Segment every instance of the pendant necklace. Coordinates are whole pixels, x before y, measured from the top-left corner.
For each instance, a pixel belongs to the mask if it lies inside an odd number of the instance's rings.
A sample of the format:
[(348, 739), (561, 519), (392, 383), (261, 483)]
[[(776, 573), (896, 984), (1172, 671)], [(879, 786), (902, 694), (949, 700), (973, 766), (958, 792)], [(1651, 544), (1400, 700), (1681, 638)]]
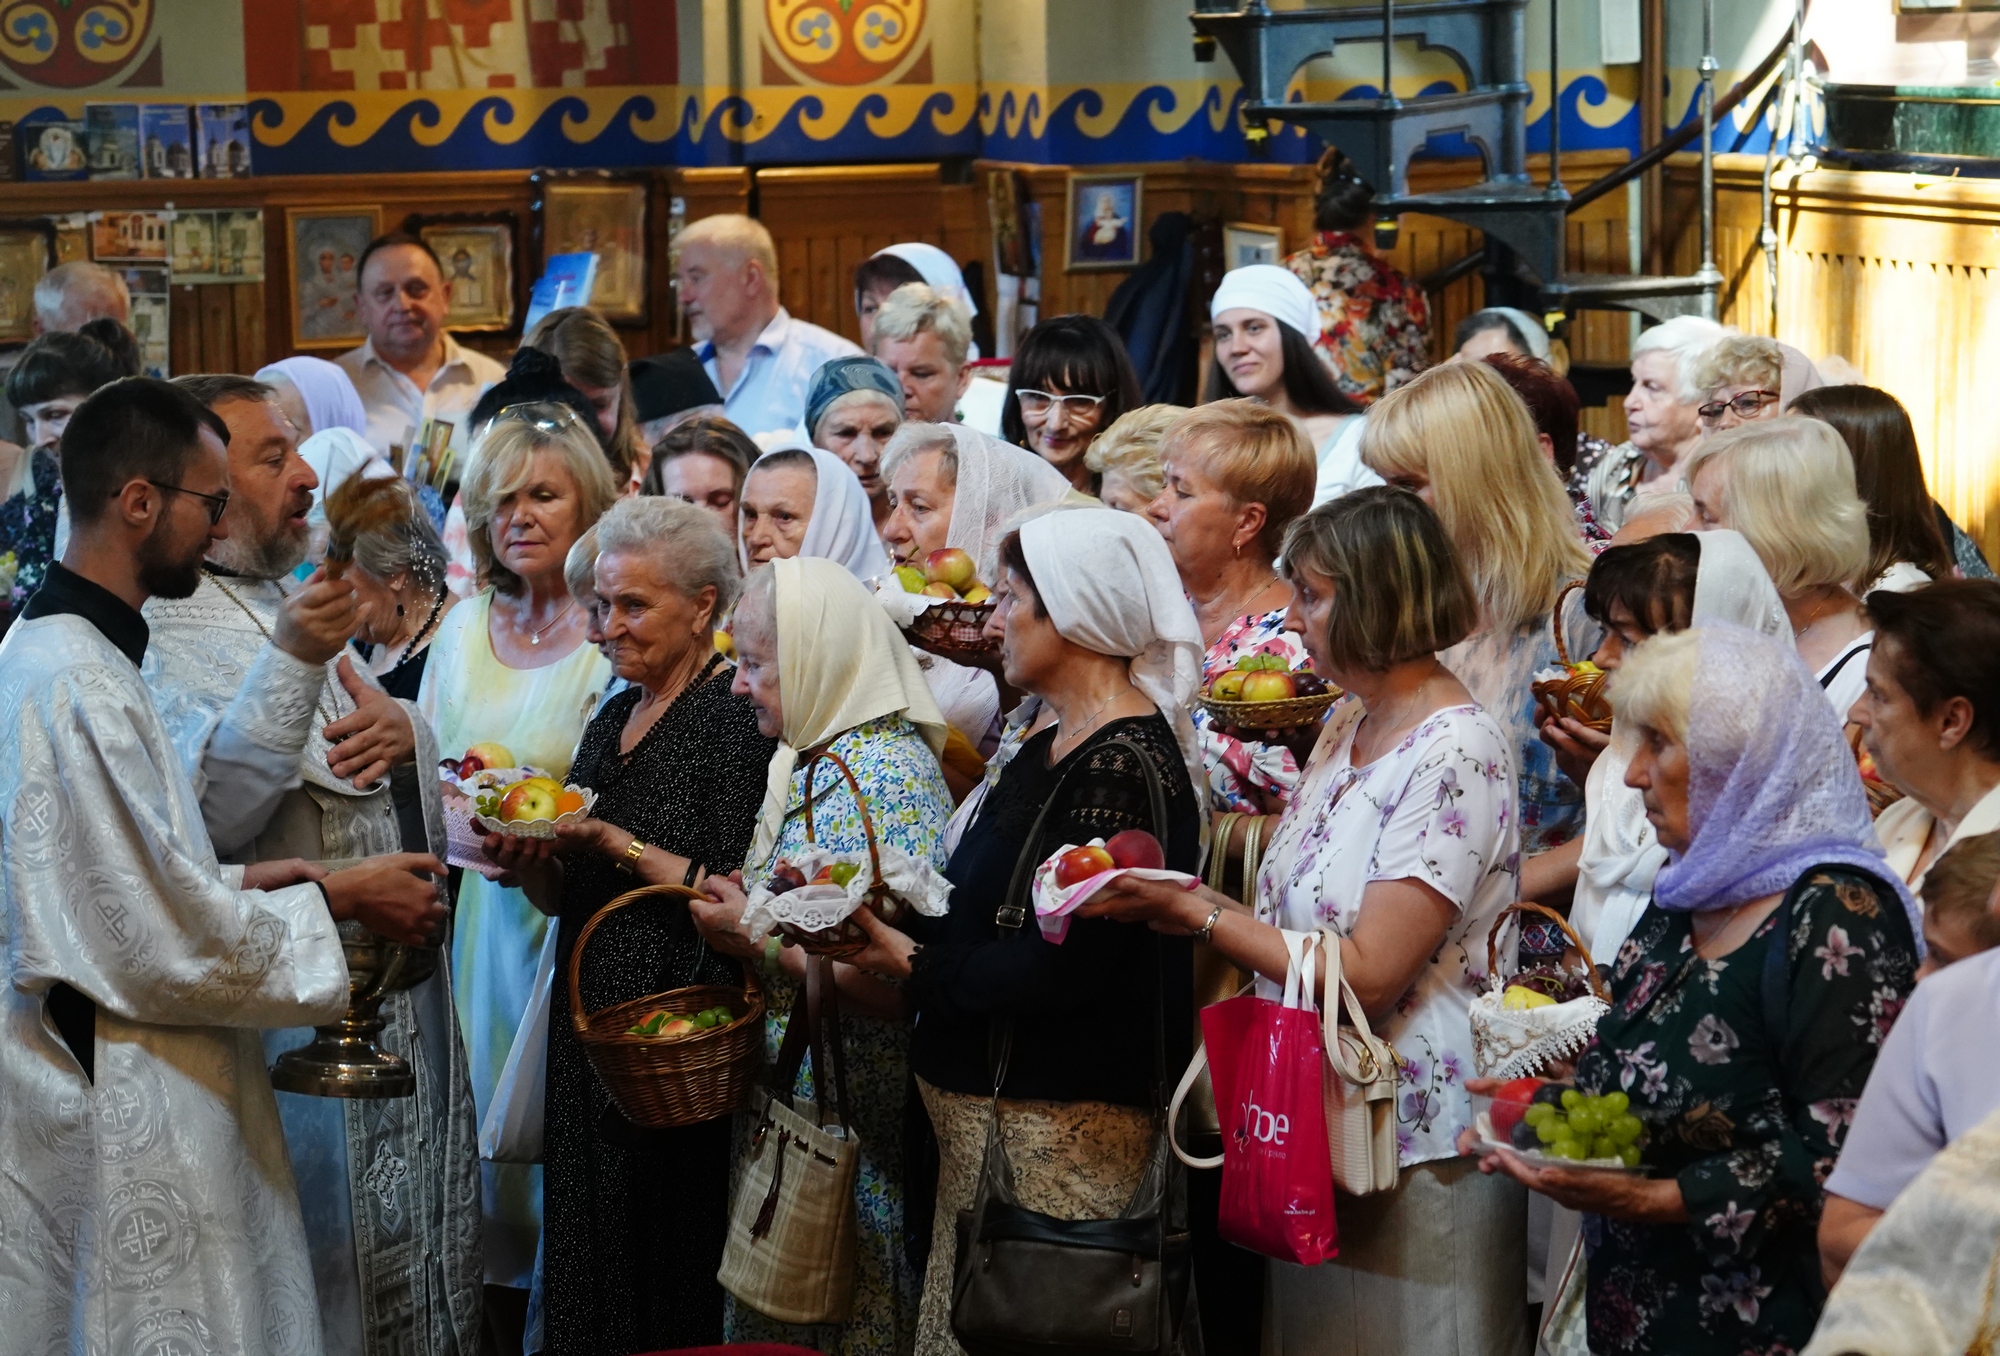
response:
[[(546, 634), (565, 618), (575, 605), (575, 601), (572, 597), (551, 621), (539, 630), (532, 630), (528, 631), (531, 646), (539, 646), (541, 637)], [(519, 629), (528, 630), (524, 625)]]

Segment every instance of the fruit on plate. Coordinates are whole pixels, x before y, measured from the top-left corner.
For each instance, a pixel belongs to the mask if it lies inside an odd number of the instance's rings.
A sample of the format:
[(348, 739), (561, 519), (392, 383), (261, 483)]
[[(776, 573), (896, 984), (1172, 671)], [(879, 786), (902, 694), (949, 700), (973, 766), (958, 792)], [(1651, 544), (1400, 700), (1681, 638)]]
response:
[(1619, 1163), (1628, 1168), (1639, 1166), (1646, 1134), (1643, 1122), (1630, 1112), (1629, 1096), (1621, 1090), (1593, 1096), (1559, 1084), (1545, 1084), (1537, 1092), (1507, 1136), (1514, 1147), (1576, 1162)]
[(948, 547), (930, 553), (926, 559), (926, 575), (929, 582), (945, 584), (952, 588), (955, 596), (967, 587), (975, 583), (976, 564), (971, 556), (962, 549)]
[(466, 778), (489, 768), (504, 768), (516, 766), (514, 756), (504, 745), (494, 742), (480, 742), (470, 746), (460, 761), (460, 775)]
[(1322, 678), (1308, 670), (1293, 671), (1294, 695), (1298, 697), (1314, 697), (1324, 695), (1328, 690), (1328, 686)]
[(789, 862), (780, 861), (773, 870), (767, 882), (768, 888), (775, 894), (783, 894), (802, 887), (808, 883), (803, 871)]
[(1537, 989), (1522, 985), (1510, 985), (1504, 990), (1501, 1005), (1504, 1010), (1519, 1011), (1555, 1005), (1557, 1001), (1554, 997)]
[(959, 596), (956, 590), (950, 584), (940, 581), (927, 582), (920, 591), (922, 595), (949, 601), (957, 601)]
[(1213, 700), (1234, 702), (1243, 700), (1243, 686), (1248, 674), (1237, 670), (1230, 670), (1220, 675), (1211, 683), (1208, 694)]
[(1128, 829), (1111, 836), (1104, 848), (1118, 868), (1163, 870), (1165, 864), (1162, 847), (1154, 834), (1142, 829)]
[(1241, 700), (1253, 703), (1271, 702), (1290, 699), (1296, 695), (1295, 682), (1288, 671), (1264, 669), (1247, 673), (1242, 681)]
[(860, 871), (858, 863), (836, 862), (821, 868), (812, 879), (810, 883), (815, 885), (830, 884), (844, 888)]
[(1528, 1109), (1543, 1080), (1529, 1077), (1512, 1080), (1504, 1084), (1496, 1091), (1488, 1114), (1495, 1134), (1504, 1139), (1509, 1137)]
[(534, 820), (552, 820), (557, 816), (559, 791), (552, 791), (539, 779), (528, 779), (513, 785), (501, 796), (498, 808), (498, 816), (502, 821), (511, 822)]
[(1060, 888), (1067, 888), (1102, 872), (1113, 870), (1119, 865), (1104, 847), (1089, 845), (1069, 849), (1058, 857), (1054, 873), (1055, 883)]

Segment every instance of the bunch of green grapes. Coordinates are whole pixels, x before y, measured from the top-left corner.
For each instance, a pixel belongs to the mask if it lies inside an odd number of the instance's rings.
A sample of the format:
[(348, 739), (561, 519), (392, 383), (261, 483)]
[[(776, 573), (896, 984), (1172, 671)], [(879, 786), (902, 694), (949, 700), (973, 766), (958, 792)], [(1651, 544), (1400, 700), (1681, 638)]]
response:
[(1638, 1166), (1645, 1132), (1642, 1121), (1630, 1112), (1628, 1095), (1620, 1090), (1600, 1095), (1587, 1095), (1574, 1088), (1550, 1083), (1541, 1088), (1510, 1136), (1515, 1148), (1540, 1151), (1551, 1157), (1576, 1161), (1616, 1159), (1629, 1168)]

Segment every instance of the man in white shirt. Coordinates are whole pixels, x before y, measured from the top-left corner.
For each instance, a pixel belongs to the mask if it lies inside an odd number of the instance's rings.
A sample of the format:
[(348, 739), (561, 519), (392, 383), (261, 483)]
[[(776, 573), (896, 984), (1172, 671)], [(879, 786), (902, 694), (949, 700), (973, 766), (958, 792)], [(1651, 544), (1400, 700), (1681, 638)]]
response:
[(856, 345), (833, 332), (794, 318), (780, 305), (777, 260), (771, 235), (761, 224), (746, 216), (722, 213), (693, 222), (677, 237), (677, 285), (697, 340), (695, 351), (723, 399), (724, 416), (763, 445), (769, 435), (788, 433), (800, 426), (812, 374), (829, 358), (861, 353)]
[(443, 328), (451, 291), (431, 246), (413, 236), (392, 233), (373, 240), (361, 254), (357, 311), (370, 339), (335, 360), (352, 380), (367, 410), (367, 439), (377, 452), (388, 457), (392, 446), (411, 447), (424, 419), (446, 417), (458, 424), (452, 442), (464, 450), (464, 419), (482, 393), (505, 375), (505, 366), (488, 356), (459, 345)]

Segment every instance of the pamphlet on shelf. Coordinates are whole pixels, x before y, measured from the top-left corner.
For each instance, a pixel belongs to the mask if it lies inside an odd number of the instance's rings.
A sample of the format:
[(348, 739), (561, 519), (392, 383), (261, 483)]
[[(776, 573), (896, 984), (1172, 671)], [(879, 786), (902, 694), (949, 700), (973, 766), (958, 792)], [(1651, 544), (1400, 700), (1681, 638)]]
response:
[(598, 269), (598, 258), (595, 253), (579, 252), (552, 256), (546, 262), (544, 273), (534, 285), (524, 322), (524, 330), (531, 330), (542, 317), (551, 311), (567, 307), (589, 305)]

